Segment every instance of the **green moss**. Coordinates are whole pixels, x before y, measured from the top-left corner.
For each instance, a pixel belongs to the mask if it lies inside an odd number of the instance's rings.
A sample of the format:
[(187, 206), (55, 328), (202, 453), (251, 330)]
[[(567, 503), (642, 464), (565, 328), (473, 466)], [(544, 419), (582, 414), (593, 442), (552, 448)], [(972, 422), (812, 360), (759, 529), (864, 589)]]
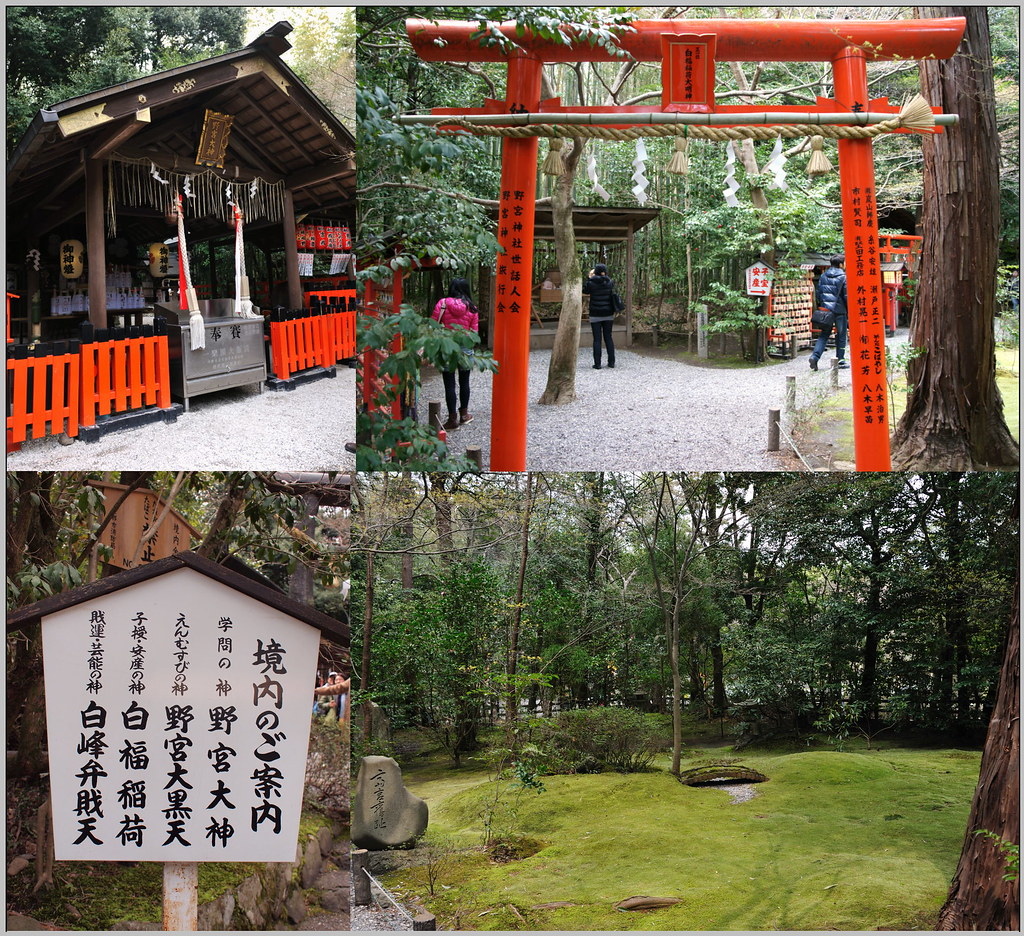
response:
[(332, 822), (323, 812), (307, 807), (301, 812), (299, 827), (298, 843), (304, 847), (310, 836), (316, 836), (320, 829), (326, 827), (331, 828)]
[[(162, 917), (163, 864), (148, 862), (129, 867), (111, 862), (57, 862), (54, 869), (55, 887), (31, 896), (32, 877), (26, 873), (7, 883), (8, 908), (47, 922), (59, 928), (79, 930), (108, 930), (115, 923), (126, 920), (159, 921)], [(25, 887), (26, 893), (18, 893), (19, 886)]]
[(198, 876), (198, 899), (200, 904), (212, 902), (231, 889), (239, 885), (247, 878), (264, 870), (265, 865), (261, 863), (210, 863), (199, 863)]
[[(880, 751), (743, 752), (743, 763), (768, 775), (752, 801), (734, 805), (724, 789), (683, 787), (667, 772), (548, 777), (545, 794), (525, 798), (518, 804), (518, 830), (547, 844), (525, 860), (495, 865), (478, 851), (461, 854), (442, 877), (443, 888), (431, 900), (416, 868), (389, 875), (388, 882), (412, 892), (438, 916), (441, 928), (569, 930), (864, 929), (930, 927), (944, 898), (961, 847), (980, 757), (976, 752), (890, 748)], [(474, 784), (461, 772), (457, 781), (409, 779), (431, 802), (431, 829), (465, 842), (482, 837), (479, 814), (489, 794), (485, 776)], [(680, 905), (648, 912), (615, 911), (616, 902), (637, 894), (681, 897)], [(570, 900), (572, 908), (534, 910), (534, 906)], [(893, 822), (895, 810), (907, 818)]]

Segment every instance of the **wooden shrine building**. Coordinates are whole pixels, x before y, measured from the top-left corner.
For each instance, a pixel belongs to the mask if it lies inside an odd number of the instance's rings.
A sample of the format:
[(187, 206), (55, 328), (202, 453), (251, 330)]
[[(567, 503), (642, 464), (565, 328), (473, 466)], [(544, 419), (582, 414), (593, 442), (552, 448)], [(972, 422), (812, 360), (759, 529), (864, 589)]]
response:
[[(593, 244), (597, 257), (589, 262), (604, 262), (609, 265), (609, 272), (625, 305), (625, 311), (617, 315), (612, 329), (616, 346), (631, 346), (633, 342), (634, 276), (636, 265), (634, 252), (635, 234), (658, 217), (660, 209), (623, 207), (576, 207), (572, 208), (576, 244)], [(546, 272), (557, 271), (557, 263), (553, 258), (554, 227), (552, 208), (538, 203), (535, 214), (534, 231), (536, 256), (531, 302), (530, 349), (544, 349), (553, 347), (561, 305), (560, 283), (552, 283), (556, 288), (552, 290), (543, 288)], [(487, 296), (487, 336), (489, 346), (493, 347), (494, 323), (494, 281), (487, 267), (481, 271), (481, 296)], [(580, 330), (580, 347), (588, 346), (593, 339), (588, 328)], [(546, 262), (542, 253), (546, 244), (551, 244), (552, 259)], [(584, 315), (589, 305), (584, 295)], [(589, 271), (588, 267), (582, 270), (584, 280)], [(497, 221), (497, 209), (490, 213)]]
[[(176, 197), (181, 197), (194, 285), (202, 300), (235, 296), (236, 208), (244, 218), (244, 252), (255, 305), (299, 308), (310, 286), (314, 250), (335, 250), (334, 267), (354, 221), (355, 137), (279, 57), (291, 47), (286, 38), (292, 26), (282, 21), (242, 49), (93, 92), (38, 111), (7, 165), (7, 291), (14, 294), (11, 332), (20, 339), (70, 336), (67, 324), (89, 320), (97, 329), (124, 324), (120, 314), (130, 309), (139, 312), (178, 293)], [(302, 244), (307, 225), (331, 232), (329, 241)], [(78, 308), (54, 308), (56, 299), (73, 293)], [(151, 255), (162, 247), (170, 262), (165, 268)], [(78, 266), (64, 266), (64, 258), (78, 253)]]

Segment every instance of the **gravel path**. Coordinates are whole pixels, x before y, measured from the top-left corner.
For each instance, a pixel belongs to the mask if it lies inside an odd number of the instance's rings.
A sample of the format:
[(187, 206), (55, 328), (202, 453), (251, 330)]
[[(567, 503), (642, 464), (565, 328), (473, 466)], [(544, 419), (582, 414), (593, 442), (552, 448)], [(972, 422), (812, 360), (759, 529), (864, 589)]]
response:
[[(615, 369), (594, 370), (589, 346), (579, 351), (576, 379), (577, 401), (566, 406), (541, 406), (536, 403), (546, 384), (550, 350), (531, 351), (528, 384), (527, 469), (555, 471), (600, 470), (781, 470), (787, 464), (767, 451), (768, 409), (784, 409), (787, 376), (797, 376), (797, 407), (827, 393), (833, 349), (826, 350), (817, 372), (810, 371), (807, 350), (799, 353), (797, 358), (746, 369), (703, 367), (628, 350), (618, 350)], [(471, 445), (483, 449), (485, 469), (489, 467), (490, 447), (491, 374), (472, 373), (470, 410), (475, 421), (449, 434), (452, 450), (461, 454)], [(429, 400), (445, 400), (441, 376), (432, 370), (424, 372), (419, 418), (426, 419)], [(850, 389), (850, 369), (839, 372), (839, 387)], [(905, 343), (905, 328), (888, 342)]]
[[(357, 906), (352, 902), (350, 912), (350, 930), (362, 932), (389, 931), (412, 931), (412, 923), (410, 919), (398, 911), (383, 898), (378, 899), (378, 895), (374, 892), (374, 902), (367, 906)], [(380, 906), (382, 901), (387, 906)]]
[(355, 370), (339, 364), (336, 376), (298, 385), (293, 391), (258, 391), (254, 385), (192, 398), (189, 412), (180, 414), (174, 423), (160, 423), (112, 432), (93, 443), (79, 441), (62, 446), (56, 437), (27, 441), (19, 451), (8, 454), (8, 470), (128, 470), (132, 469), (191, 470), (328, 471), (354, 470), (356, 457), (344, 451), (344, 443), (355, 438)]

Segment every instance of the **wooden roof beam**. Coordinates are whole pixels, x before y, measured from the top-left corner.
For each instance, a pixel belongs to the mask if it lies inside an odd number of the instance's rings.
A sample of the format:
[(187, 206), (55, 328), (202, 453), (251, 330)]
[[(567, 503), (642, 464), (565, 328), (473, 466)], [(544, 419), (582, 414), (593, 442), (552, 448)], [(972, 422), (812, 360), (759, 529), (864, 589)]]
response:
[(147, 107), (136, 111), (133, 115), (117, 123), (110, 131), (94, 142), (87, 152), (87, 158), (98, 159), (105, 158), (124, 142), (129, 139), (141, 130), (151, 124), (151, 109)]
[(340, 178), (355, 171), (351, 160), (343, 157), (338, 157), (327, 162), (318, 164), (301, 169), (285, 177), (285, 183), (288, 188), (294, 190)]

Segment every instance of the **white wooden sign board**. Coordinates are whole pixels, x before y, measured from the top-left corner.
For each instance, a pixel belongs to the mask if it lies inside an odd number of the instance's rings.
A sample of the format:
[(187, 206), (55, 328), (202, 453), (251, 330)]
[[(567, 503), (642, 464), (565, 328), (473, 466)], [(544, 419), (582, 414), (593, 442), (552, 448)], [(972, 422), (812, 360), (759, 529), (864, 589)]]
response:
[(754, 264), (745, 269), (746, 291), (748, 295), (757, 296), (769, 296), (771, 292), (774, 274), (774, 270), (765, 264)]
[(42, 628), (55, 852), (57, 860), (224, 861), (293, 861), (296, 852), (320, 630), (186, 567), (44, 616)]

